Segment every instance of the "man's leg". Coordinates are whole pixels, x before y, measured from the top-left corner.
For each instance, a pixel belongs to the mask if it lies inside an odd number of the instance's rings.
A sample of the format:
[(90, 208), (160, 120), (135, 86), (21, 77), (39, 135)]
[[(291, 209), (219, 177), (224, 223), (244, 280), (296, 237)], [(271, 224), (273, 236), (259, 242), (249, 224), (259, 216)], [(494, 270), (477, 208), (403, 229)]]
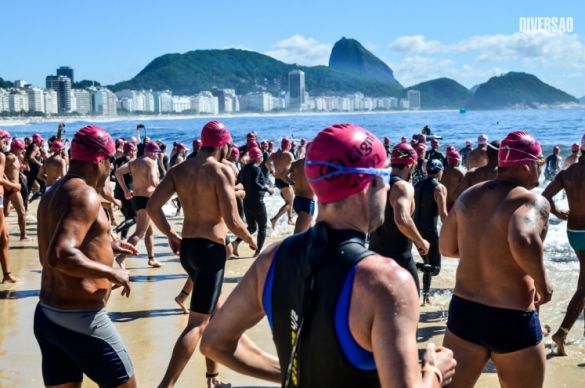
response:
[(18, 221), (20, 232), (20, 241), (31, 241), (27, 234), (26, 227), (26, 210), (24, 205), (23, 198), (20, 192), (16, 192), (11, 195), (10, 200), (16, 211), (18, 216)]
[(473, 387), (480, 376), (482, 371), (490, 356), (490, 352), (485, 348), (479, 345), (462, 339), (453, 334), (449, 329), (447, 329), (443, 340), (443, 345), (453, 351), (454, 358), (457, 360), (457, 371), (448, 387), (455, 388), (461, 387), (464, 388)]
[(149, 218), (149, 225), (146, 231), (144, 241), (147, 252), (148, 258), (148, 265), (157, 268), (163, 265), (155, 259), (153, 246), (154, 244), (154, 231), (152, 225)]
[(175, 302), (180, 306), (183, 311), (184, 315), (189, 313), (189, 309), (186, 303), (185, 303), (187, 298), (190, 294), (191, 293), (193, 288), (193, 284), (192, 279), (188, 278), (180, 292), (175, 298)]
[(301, 233), (309, 229), (311, 226), (313, 222), (313, 217), (307, 213), (303, 211), (300, 211), (297, 215), (297, 219), (295, 225), (294, 234)]
[[(500, 384), (503, 388), (524, 386), (525, 387), (542, 387), (544, 382), (546, 358), (544, 346), (544, 342), (533, 347), (527, 348), (515, 352), (502, 354), (492, 353), (491, 357), (496, 367)], [(458, 361), (457, 374), (462, 370), (460, 362), (461, 358), (454, 354)]]
[[(135, 245), (142, 239), (143, 239), (149, 226), (150, 226), (150, 221), (147, 213), (145, 209), (142, 209), (137, 212), (137, 219), (136, 228), (134, 233), (128, 240), (129, 244)], [(116, 260), (121, 267), (125, 269), (124, 262), (127, 255), (121, 254), (116, 257)]]
[(567, 355), (564, 347), (568, 333), (585, 307), (585, 251), (578, 251), (576, 253), (579, 260), (580, 266), (577, 289), (569, 303), (567, 311), (559, 329), (557, 331), (552, 337), (557, 347), (557, 354), (563, 356)]
[(8, 227), (5, 219), (3, 213), (0, 213), (0, 262), (2, 269), (3, 274), (2, 283), (7, 283), (5, 282), (13, 283), (17, 282), (19, 279), (12, 275), (10, 271), (9, 262), (9, 242)]
[(293, 189), (290, 185), (289, 187), (283, 188), (282, 191), (283, 196), (288, 207), (287, 210), (288, 217), (288, 221), (289, 225), (294, 225), (293, 220), (292, 222), (293, 215), (292, 213), (293, 209), (292, 207), (294, 199), (294, 193)]
[(267, 216), (266, 206), (264, 202), (260, 202), (257, 210), (256, 217), (256, 222), (258, 226), (257, 244), (257, 248), (253, 256), (258, 256), (264, 244), (266, 238), (267, 230), (268, 217)]

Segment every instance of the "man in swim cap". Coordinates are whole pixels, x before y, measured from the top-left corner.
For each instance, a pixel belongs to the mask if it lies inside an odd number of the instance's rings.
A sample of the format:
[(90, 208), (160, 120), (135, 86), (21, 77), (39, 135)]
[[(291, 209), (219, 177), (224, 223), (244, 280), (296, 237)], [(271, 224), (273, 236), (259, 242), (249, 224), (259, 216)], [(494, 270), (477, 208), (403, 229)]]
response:
[(447, 195), (447, 190), (440, 182), (444, 169), (443, 165), (439, 159), (434, 159), (427, 164), (427, 178), (415, 185), (415, 210), (413, 218), (416, 226), (422, 237), (429, 242), (429, 250), (427, 255), (422, 256), (424, 264), (417, 264), (417, 268), (423, 272), (423, 305), (431, 304), (430, 295), (431, 277), (439, 274), (441, 267), (441, 255), (439, 251), (438, 236), (437, 226), (439, 217), (443, 223), (447, 215), (446, 201)]
[(272, 229), (274, 230), (278, 219), (286, 213), (288, 216), (288, 221), (289, 225), (293, 225), (292, 216), (292, 206), (294, 199), (294, 192), (291, 186), (291, 183), (288, 178), (288, 174), (291, 165), (294, 160), (294, 156), (291, 152), (292, 143), (288, 138), (284, 137), (281, 142), (281, 148), (277, 151), (269, 156), (266, 164), (270, 171), (275, 176), (275, 185), (280, 191), (281, 197), (284, 199), (285, 203), (279, 210), (275, 216), (270, 219), (272, 225)]
[[(565, 345), (567, 335), (585, 307), (585, 209), (583, 205), (585, 200), (585, 188), (583, 184), (585, 177), (585, 158), (582, 154), (577, 163), (558, 173), (554, 179), (546, 188), (542, 194), (549, 202), (551, 206), (551, 213), (563, 220), (567, 220), (567, 232), (569, 243), (573, 249), (579, 261), (579, 274), (577, 288), (570, 301), (561, 325), (552, 338), (557, 347), (557, 354), (566, 356)], [(569, 209), (565, 210), (558, 209), (553, 201), (553, 197), (562, 190), (566, 192)], [(584, 135), (581, 152), (585, 151), (585, 137)]]
[(201, 140), (197, 138), (193, 140), (192, 145), (192, 151), (187, 157), (187, 159), (191, 159), (196, 157), (201, 148)]
[(561, 168), (561, 163), (562, 159), (560, 155), (560, 147), (554, 145), (553, 149), (553, 153), (546, 158), (545, 170), (544, 172), (545, 180), (552, 181)]
[(443, 256), (459, 258), (455, 286), (449, 309), (447, 327), (443, 344), (452, 349), (459, 364), (452, 385), (458, 387), (469, 387), (474, 385), (489, 359), (495, 364), (500, 385), (510, 387), (542, 387), (546, 360), (541, 327), (536, 309), (551, 299), (552, 287), (546, 275), (543, 260), (543, 240), (547, 232), (549, 205), (545, 198), (530, 190), (537, 186), (544, 160), (540, 144), (529, 133), (517, 131), (508, 134), (501, 144), (498, 156), (498, 175), (496, 179), (477, 184), (464, 192), (457, 200), (444, 223), (440, 235), (440, 249)]
[[(201, 348), (203, 353), (239, 372), (279, 383), (284, 387), (323, 387), (436, 386), (437, 382), (448, 383), (454, 371), (455, 362), (447, 349), (428, 345), (422, 377), (417, 361), (416, 330), (419, 313), (415, 286), (409, 274), (392, 260), (373, 253), (365, 248), (366, 236), (383, 222), (383, 210), (387, 196), (389, 171), (382, 168), (386, 161), (386, 153), (382, 143), (370, 132), (351, 124), (338, 124), (321, 131), (308, 147), (305, 164), (305, 174), (319, 200), (318, 223), (308, 230), (276, 243), (261, 253), (209, 325), (203, 336)], [(243, 333), (262, 319), (267, 315), (279, 358), (262, 351), (243, 337)]]
[(46, 189), (49, 189), (51, 185), (66, 174), (67, 168), (67, 163), (63, 156), (65, 152), (65, 146), (60, 140), (54, 140), (51, 144), (51, 156), (44, 160), (43, 165), (40, 170), (38, 176), (42, 180), (46, 183)]
[(469, 154), (473, 149), (472, 143), (471, 140), (466, 140), (465, 143), (465, 147), (461, 148), (459, 152), (461, 156), (461, 166), (467, 166), (467, 159)]
[(384, 256), (393, 258), (397, 263), (410, 272), (415, 282), (418, 291), (419, 281), (415, 262), (411, 255), (413, 241), (421, 256), (427, 256), (429, 248), (429, 242), (423, 238), (418, 230), (412, 217), (415, 209), (413, 185), (409, 181), (413, 169), (418, 159), (417, 153), (410, 145), (402, 143), (394, 147), (391, 157), (392, 175), (390, 181), (390, 188), (384, 214), (384, 223), (370, 235), (370, 249)]
[(468, 171), (477, 168), (484, 166), (488, 163), (488, 158), (487, 154), (488, 146), (488, 139), (487, 135), (483, 134), (477, 137), (478, 146), (468, 154), (466, 167)]
[[(2, 283), (16, 283), (19, 279), (13, 275), (10, 270), (9, 243), (9, 233), (3, 209), (0, 212), (0, 263), (3, 272)], [(15, 183), (8, 179), (5, 174), (6, 156), (4, 153), (0, 152), (0, 207), (4, 207), (4, 200), (7, 191), (15, 192), (19, 191), (21, 187), (19, 183)], [(10, 132), (0, 129), (0, 148), (4, 149), (4, 148), (8, 147), (10, 140)]]
[(575, 143), (571, 146), (571, 154), (566, 158), (564, 163), (563, 164), (562, 170), (566, 170), (569, 167), (577, 162), (580, 156), (580, 148), (579, 144)]
[(490, 180), (495, 179), (497, 175), (498, 165), (498, 152), (500, 144), (499, 140), (494, 140), (488, 145), (486, 153), (488, 160), (487, 164), (481, 167), (472, 170), (468, 170), (460, 184), (456, 187), (454, 194), (455, 199), (468, 188), (478, 183)]
[[(20, 189), (16, 190), (5, 186), (3, 210), (4, 210), (4, 216), (7, 217), (11, 203), (17, 213), (20, 232), (20, 241), (28, 241), (32, 240), (28, 237), (26, 227), (26, 218), (27, 212), (25, 203), (25, 199)], [(20, 181), (21, 161), (24, 157), (25, 145), (22, 139), (14, 138), (11, 143), (10, 150), (6, 155), (5, 164), (4, 175), (16, 188), (16, 184), (20, 187)]]
[(112, 241), (109, 231), (109, 221), (101, 205), (101, 199), (94, 188), (104, 185), (108, 179), (115, 150), (113, 139), (107, 132), (97, 126), (87, 126), (76, 132), (71, 145), (71, 162), (66, 175), (52, 186), (41, 198), (38, 209), (38, 251), (42, 269), (40, 300), (36, 308), (34, 319), (34, 332), (42, 353), (43, 378), (45, 386), (81, 386), (84, 373), (100, 386), (135, 387), (136, 381), (132, 364), (127, 350), (119, 334), (105, 310), (113, 285), (122, 287), (122, 296), (128, 297), (130, 293), (129, 277), (125, 270), (112, 268), (115, 253), (136, 254), (136, 249), (128, 243)]
[[(159, 386), (173, 386), (189, 360), (211, 316), (215, 312), (222, 286), (226, 257), (226, 239), (228, 230), (244, 240), (253, 251), (257, 248), (253, 238), (246, 229), (246, 225), (238, 215), (235, 194), (235, 176), (232, 169), (221, 161), (229, 154), (232, 140), (229, 130), (220, 121), (209, 121), (201, 131), (202, 148), (196, 158), (187, 160), (169, 171), (150, 199), (148, 206), (148, 211), (158, 229), (167, 236), (172, 252), (180, 255), (181, 264), (187, 272), (194, 285), (190, 307), (189, 319), (186, 327), (178, 339), (164, 377)], [(184, 218), (183, 229), (180, 235), (172, 229), (162, 210), (162, 206), (169, 200), (175, 192), (184, 207)], [(207, 387), (221, 386), (215, 361), (207, 360)]]
[(439, 160), (443, 166), (446, 166), (447, 164), (446, 158), (440, 150), (439, 148), (440, 144), (438, 140), (436, 139), (432, 139), (431, 142), (431, 148), (430, 150), (426, 152), (425, 159), (427, 160), (427, 164), (434, 160)]
[(294, 183), (294, 195), (293, 208), (297, 214), (297, 218), (293, 234), (301, 233), (309, 229), (314, 223), (314, 216), (316, 208), (316, 197), (306, 177), (304, 167), (306, 156), (293, 162), (290, 169), (289, 180)]
[[(131, 199), (127, 199), (121, 186), (116, 180), (114, 191), (114, 197), (121, 202), (121, 207), (120, 209), (125, 218), (123, 222), (118, 225), (114, 230), (114, 232), (119, 233), (123, 239), (127, 238), (129, 228), (136, 224), (136, 212), (132, 203)], [(113, 165), (114, 167), (114, 172), (122, 166), (135, 159), (137, 148), (135, 143), (129, 141), (124, 143), (123, 147), (124, 155), (115, 160)], [(128, 189), (132, 190), (133, 186), (132, 176), (129, 174), (124, 174), (124, 181)]]
[(447, 153), (447, 166), (443, 172), (442, 177), (440, 181), (445, 187), (447, 191), (447, 211), (449, 211), (453, 205), (456, 199), (455, 194), (456, 189), (463, 179), (465, 174), (460, 167), (462, 158), (459, 152), (455, 150), (451, 150), (451, 151)]
[[(157, 156), (161, 151), (158, 145), (153, 142), (148, 142), (144, 144), (144, 156), (137, 158), (118, 168), (115, 173), (116, 178), (124, 193), (126, 199), (131, 199), (136, 213), (136, 228), (134, 234), (129, 237), (128, 242), (134, 245), (144, 238), (145, 246), (147, 250), (148, 260), (148, 265), (155, 268), (161, 267), (161, 264), (155, 259), (153, 246), (154, 238), (153, 236), (154, 232), (146, 207), (150, 197), (159, 183), (159, 169)], [(126, 186), (124, 176), (131, 173), (133, 186), (131, 189)], [(124, 267), (125, 255), (119, 255), (116, 259), (119, 264)]]

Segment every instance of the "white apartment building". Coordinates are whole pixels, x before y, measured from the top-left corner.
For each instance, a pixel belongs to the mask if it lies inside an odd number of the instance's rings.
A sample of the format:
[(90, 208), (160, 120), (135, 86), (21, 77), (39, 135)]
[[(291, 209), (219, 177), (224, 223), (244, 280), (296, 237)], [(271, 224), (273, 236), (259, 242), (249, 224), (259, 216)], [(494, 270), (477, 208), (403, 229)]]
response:
[(184, 96), (173, 96), (172, 99), (172, 112), (179, 113), (191, 110), (191, 102), (190, 97)]
[(43, 89), (37, 88), (29, 87), (25, 89), (28, 96), (29, 112), (40, 112), (45, 113), (45, 103)]
[(218, 97), (212, 95), (212, 93), (207, 91), (208, 92), (202, 92), (190, 98), (191, 106), (191, 110), (196, 113), (217, 115), (219, 112), (219, 102)]
[(240, 97), (240, 109), (243, 111), (268, 112), (273, 109), (272, 102), (273, 97), (270, 93), (264, 92), (256, 92), (254, 93), (248, 93)]
[(22, 90), (14, 90), (9, 95), (9, 111), (14, 113), (27, 112), (29, 111), (29, 105), (28, 96), (26, 92)]
[(407, 93), (407, 99), (409, 103), (409, 109), (414, 110), (419, 110), (421, 107), (421, 95), (420, 91), (416, 90), (409, 90)]
[(46, 114), (54, 115), (58, 114), (58, 96), (56, 91), (51, 89), (44, 89), (43, 92), (45, 111)]
[(82, 115), (87, 115), (92, 111), (91, 106), (91, 94), (89, 91), (81, 89), (72, 89), (71, 95), (72, 107), (72, 111)]
[(91, 93), (92, 99), (93, 113), (108, 116), (112, 116), (117, 114), (117, 99), (116, 94), (105, 88), (96, 88), (94, 87), (89, 89)]
[(8, 91), (4, 89), (0, 89), (0, 113), (9, 111), (9, 96)]
[(400, 99), (400, 109), (403, 109), (408, 110), (410, 108), (409, 101), (408, 99)]

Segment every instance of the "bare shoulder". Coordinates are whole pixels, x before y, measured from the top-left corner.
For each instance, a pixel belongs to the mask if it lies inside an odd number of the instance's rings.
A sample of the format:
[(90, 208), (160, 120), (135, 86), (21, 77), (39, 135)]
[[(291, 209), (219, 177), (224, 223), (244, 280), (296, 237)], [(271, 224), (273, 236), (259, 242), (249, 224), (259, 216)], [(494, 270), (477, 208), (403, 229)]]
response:
[(375, 298), (383, 298), (392, 297), (396, 298), (414, 293), (416, 293), (416, 287), (412, 275), (393, 260), (376, 254), (364, 258), (358, 265), (356, 273), (356, 283), (370, 295)]

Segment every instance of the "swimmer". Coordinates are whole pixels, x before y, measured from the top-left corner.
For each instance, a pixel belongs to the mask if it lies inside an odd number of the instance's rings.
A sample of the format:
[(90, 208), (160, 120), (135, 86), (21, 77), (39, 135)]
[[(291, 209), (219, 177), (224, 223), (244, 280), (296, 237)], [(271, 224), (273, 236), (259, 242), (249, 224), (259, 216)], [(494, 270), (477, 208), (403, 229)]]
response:
[[(238, 214), (235, 196), (235, 177), (232, 169), (221, 161), (229, 155), (232, 139), (228, 130), (220, 121), (210, 121), (203, 128), (201, 132), (202, 147), (197, 156), (182, 163), (171, 169), (152, 195), (147, 207), (148, 212), (157, 228), (167, 237), (172, 252), (180, 256), (181, 264), (187, 272), (194, 285), (191, 300), (187, 325), (177, 340), (165, 374), (158, 387), (173, 387), (177, 381), (195, 349), (202, 334), (217, 306), (222, 287), (226, 257), (226, 239), (228, 230), (244, 240), (255, 251), (256, 244)], [(181, 235), (172, 229), (162, 210), (162, 206), (171, 198), (175, 192), (184, 207), (184, 221)], [(225, 387), (230, 386), (219, 382), (216, 362), (207, 359), (207, 387)]]
[(474, 149), (468, 153), (466, 167), (467, 171), (484, 166), (488, 163), (488, 157), (487, 153), (488, 147), (488, 139), (487, 135), (483, 134), (477, 137), (478, 146)]
[[(155, 259), (153, 250), (154, 233), (151, 221), (146, 209), (150, 197), (159, 183), (159, 173), (157, 160), (157, 156), (161, 151), (157, 144), (150, 141), (144, 144), (144, 156), (138, 158), (130, 161), (116, 170), (115, 174), (117, 181), (122, 188), (126, 199), (131, 199), (136, 213), (136, 228), (134, 234), (127, 240), (130, 244), (134, 245), (144, 238), (144, 242), (147, 250), (148, 260), (148, 265), (154, 268), (158, 268), (163, 265)], [(127, 187), (124, 177), (127, 173), (132, 175), (133, 185), (132, 189)], [(125, 267), (124, 261), (126, 256), (120, 255), (115, 259), (121, 267)]]
[(63, 156), (65, 149), (64, 144), (58, 140), (54, 140), (51, 144), (51, 149), (52, 155), (45, 160), (38, 174), (38, 178), (44, 181), (47, 187), (48, 188), (66, 174), (67, 167), (67, 163)]
[[(18, 215), (18, 223), (20, 231), (20, 241), (31, 241), (27, 234), (26, 227), (26, 218), (27, 212), (25, 206), (25, 200), (22, 195), (21, 190), (15, 190), (5, 186), (3, 205), (4, 217), (7, 217), (10, 205), (11, 203)], [(9, 152), (6, 154), (4, 174), (7, 180), (11, 182), (15, 186), (20, 183), (20, 177), (21, 161), (23, 157), (25, 146), (23, 140), (15, 138), (12, 141)]]
[(498, 151), (500, 143), (498, 140), (494, 140), (487, 147), (486, 156), (487, 154), (487, 164), (481, 167), (472, 170), (468, 170), (460, 184), (457, 187), (453, 195), (456, 200), (465, 190), (474, 185), (482, 182), (495, 179), (497, 175), (498, 167)]
[(309, 229), (314, 223), (314, 218), (316, 207), (316, 198), (306, 178), (304, 170), (305, 158), (304, 157), (292, 163), (289, 175), (289, 180), (294, 183), (294, 195), (293, 208), (297, 214), (297, 218), (293, 234), (301, 233)]
[(571, 153), (565, 160), (562, 167), (562, 170), (565, 170), (572, 165), (578, 162), (580, 155), (580, 145), (576, 143), (574, 143), (571, 147)]
[(455, 150), (451, 150), (453, 151), (447, 153), (447, 162), (448, 164), (443, 173), (441, 180), (441, 184), (443, 184), (447, 190), (447, 212), (451, 209), (455, 201), (456, 197), (456, 191), (458, 186), (464, 178), (465, 174), (460, 167), (462, 160), (462, 156)]
[(279, 210), (275, 216), (270, 219), (272, 225), (272, 229), (274, 230), (277, 222), (280, 217), (286, 213), (288, 214), (288, 221), (289, 225), (293, 225), (292, 216), (292, 206), (294, 198), (294, 194), (291, 183), (288, 179), (287, 174), (294, 159), (294, 155), (290, 152), (292, 145), (291, 141), (288, 138), (284, 137), (281, 142), (281, 148), (269, 156), (266, 164), (275, 178), (275, 185), (280, 191), (281, 197), (284, 199), (285, 203)]
[[(276, 243), (262, 252), (204, 332), (201, 347), (203, 353), (240, 373), (271, 381), (285, 387), (380, 387), (399, 386), (436, 387), (451, 382), (456, 363), (449, 350), (429, 344), (425, 356), (421, 375), (415, 338), (419, 315), (415, 285), (410, 275), (392, 260), (373, 253), (365, 248), (367, 234), (382, 224), (390, 171), (382, 168), (386, 162), (386, 152), (381, 142), (365, 129), (349, 124), (338, 124), (321, 131), (307, 149), (305, 174), (319, 201), (318, 223), (308, 230)], [(257, 324), (264, 316), (268, 318), (278, 357), (266, 353), (244, 336), (245, 331)], [(372, 151), (363, 154), (364, 148)]]
[[(3, 272), (2, 283), (16, 283), (19, 279), (12, 274), (10, 268), (9, 243), (9, 233), (4, 212), (0, 210), (0, 262)], [(4, 207), (4, 200), (6, 189), (15, 192), (19, 191), (21, 186), (19, 183), (15, 183), (6, 178), (4, 173), (6, 160), (4, 153), (0, 152), (0, 206)], [(9, 146), (10, 139), (10, 132), (0, 129), (0, 148), (3, 149)]]
[(470, 387), (475, 384), (490, 357), (496, 368), (500, 385), (507, 387), (543, 387), (546, 360), (542, 333), (537, 308), (551, 300), (553, 290), (545, 272), (543, 242), (547, 231), (550, 206), (545, 198), (531, 191), (538, 183), (544, 161), (540, 145), (528, 132), (511, 132), (501, 143), (498, 159), (498, 175), (496, 179), (474, 185), (460, 196), (447, 216), (440, 233), (440, 249), (443, 256), (459, 258), (455, 286), (449, 308), (447, 328), (443, 344), (453, 350), (458, 366), (451, 387)]
[[(585, 307), (585, 206), (585, 188), (582, 184), (585, 180), (585, 156), (581, 155), (577, 163), (558, 173), (542, 194), (549, 202), (551, 206), (551, 213), (563, 220), (567, 220), (567, 233), (569, 242), (579, 261), (579, 274), (577, 288), (569, 303), (566, 313), (561, 325), (552, 338), (557, 347), (557, 355), (566, 356), (565, 343), (568, 334), (574, 324)], [(566, 192), (569, 210), (560, 210), (556, 206), (552, 198), (562, 190)], [(585, 136), (583, 136), (581, 151), (585, 151)]]
[(41, 199), (38, 209), (38, 251), (42, 268), (40, 298), (34, 317), (34, 333), (41, 349), (44, 386), (81, 386), (84, 374), (101, 386), (136, 387), (136, 378), (130, 357), (121, 337), (105, 310), (113, 285), (121, 287), (123, 296), (130, 297), (129, 275), (125, 270), (112, 268), (115, 253), (138, 254), (131, 244), (112, 240), (109, 231), (109, 223), (95, 188), (104, 185), (109, 176), (115, 148), (113, 139), (107, 132), (97, 126), (87, 126), (76, 132), (71, 145), (71, 161), (68, 173), (51, 188)]

